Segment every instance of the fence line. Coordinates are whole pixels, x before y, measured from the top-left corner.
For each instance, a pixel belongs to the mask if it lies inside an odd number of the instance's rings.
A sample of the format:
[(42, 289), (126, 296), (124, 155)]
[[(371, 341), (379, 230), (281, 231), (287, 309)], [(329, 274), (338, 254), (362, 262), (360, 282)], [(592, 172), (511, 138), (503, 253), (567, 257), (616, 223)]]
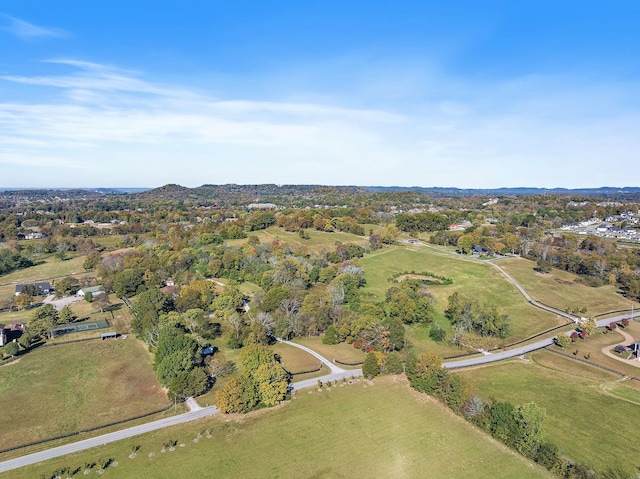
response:
[(48, 438), (0, 450), (0, 454), (28, 447), (62, 439), (79, 435), (85, 433), (90, 432), (135, 420), (140, 419), (164, 412), (173, 407), (173, 403), (161, 409), (140, 415), (117, 421), (89, 428), (50, 438)]

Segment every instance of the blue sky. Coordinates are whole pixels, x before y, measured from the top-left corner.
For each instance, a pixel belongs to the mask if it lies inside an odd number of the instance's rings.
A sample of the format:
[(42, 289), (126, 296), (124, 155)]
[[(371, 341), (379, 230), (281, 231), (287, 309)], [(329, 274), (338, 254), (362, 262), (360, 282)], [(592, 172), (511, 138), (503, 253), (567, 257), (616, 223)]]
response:
[(527, 186), (559, 187), (640, 186), (640, 2), (626, 1), (382, 1), (188, 1), (60, 1), (6, 0), (0, 4), (0, 187), (157, 187), (171, 182), (193, 187), (208, 183), (273, 183), (446, 186), (482, 188)]

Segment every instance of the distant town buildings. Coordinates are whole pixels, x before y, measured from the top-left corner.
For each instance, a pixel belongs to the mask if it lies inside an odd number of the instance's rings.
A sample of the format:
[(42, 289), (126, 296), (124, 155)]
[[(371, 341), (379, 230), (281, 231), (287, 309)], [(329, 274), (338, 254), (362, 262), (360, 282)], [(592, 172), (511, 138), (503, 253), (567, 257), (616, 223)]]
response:
[(640, 212), (634, 212), (628, 211), (615, 216), (608, 216), (603, 219), (593, 218), (587, 221), (565, 225), (561, 229), (565, 231), (570, 231), (577, 234), (584, 235), (592, 234), (601, 237), (633, 241), (640, 241)]

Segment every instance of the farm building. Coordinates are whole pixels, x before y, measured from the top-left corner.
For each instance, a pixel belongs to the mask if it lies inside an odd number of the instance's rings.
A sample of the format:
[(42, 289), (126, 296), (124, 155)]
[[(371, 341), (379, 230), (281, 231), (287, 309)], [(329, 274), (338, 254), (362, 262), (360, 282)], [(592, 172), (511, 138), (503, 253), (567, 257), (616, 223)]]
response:
[(95, 296), (106, 293), (105, 292), (105, 288), (101, 285), (96, 286), (84, 288), (79, 290), (76, 294), (79, 298), (84, 298), (87, 293), (91, 293), (94, 297)]

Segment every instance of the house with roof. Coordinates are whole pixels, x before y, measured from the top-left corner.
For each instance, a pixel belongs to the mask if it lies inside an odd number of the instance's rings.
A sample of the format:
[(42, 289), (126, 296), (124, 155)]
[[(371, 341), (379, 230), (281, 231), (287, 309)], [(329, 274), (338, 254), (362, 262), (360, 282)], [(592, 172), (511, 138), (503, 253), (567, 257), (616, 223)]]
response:
[(89, 287), (81, 289), (76, 293), (77, 297), (85, 299), (84, 298), (87, 293), (91, 293), (94, 297), (99, 295), (102, 294), (107, 293), (102, 285), (98, 285), (98, 286)]
[(18, 321), (14, 321), (8, 328), (5, 324), (0, 324), (0, 347), (1, 347), (7, 344), (11, 341), (19, 338), (24, 332), (26, 328), (22, 322)]
[(41, 239), (45, 237), (46, 236), (42, 233), (38, 232), (30, 232), (32, 233), (28, 233), (25, 235), (25, 239), (28, 240)]
[(17, 284), (15, 287), (15, 297), (22, 293), (29, 294), (32, 296), (45, 296), (51, 293), (53, 290), (49, 282), (41, 282), (37, 283)]

